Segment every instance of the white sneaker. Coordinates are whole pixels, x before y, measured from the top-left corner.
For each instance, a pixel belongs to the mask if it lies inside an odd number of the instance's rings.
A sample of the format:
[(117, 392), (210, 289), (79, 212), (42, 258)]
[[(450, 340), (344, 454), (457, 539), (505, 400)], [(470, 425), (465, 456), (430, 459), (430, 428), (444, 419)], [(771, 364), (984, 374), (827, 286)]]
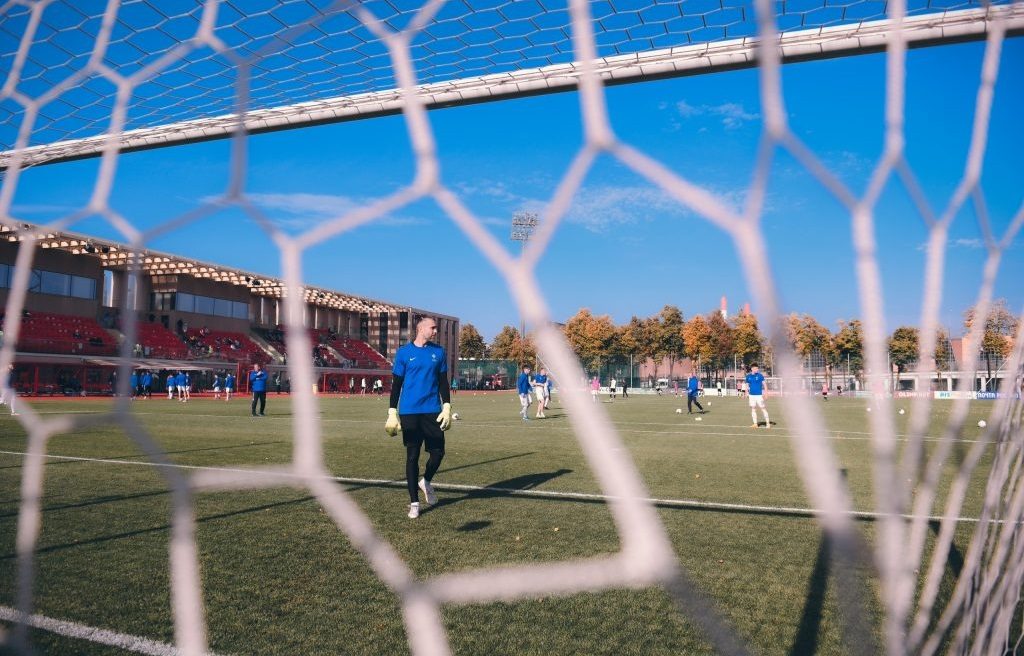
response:
[(419, 503), (411, 503), (409, 507), (408, 517), (412, 519), (418, 518), (419, 514)]
[(423, 492), (425, 496), (425, 500), (427, 504), (432, 506), (437, 504), (437, 497), (433, 488), (425, 478), (421, 478), (419, 482), (419, 487)]

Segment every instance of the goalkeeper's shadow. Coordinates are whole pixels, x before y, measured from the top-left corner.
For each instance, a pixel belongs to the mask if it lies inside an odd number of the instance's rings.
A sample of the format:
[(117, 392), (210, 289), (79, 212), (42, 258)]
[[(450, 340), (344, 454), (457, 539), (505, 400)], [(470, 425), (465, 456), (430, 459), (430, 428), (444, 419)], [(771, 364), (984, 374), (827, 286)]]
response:
[(462, 495), (452, 497), (446, 496), (438, 501), (435, 506), (428, 508), (421, 512), (429, 512), (434, 509), (449, 506), (466, 500), (489, 499), (516, 496), (517, 492), (535, 489), (544, 484), (563, 475), (573, 473), (572, 469), (561, 468), (555, 471), (530, 474), (523, 475), (497, 482), (479, 489), (463, 491)]

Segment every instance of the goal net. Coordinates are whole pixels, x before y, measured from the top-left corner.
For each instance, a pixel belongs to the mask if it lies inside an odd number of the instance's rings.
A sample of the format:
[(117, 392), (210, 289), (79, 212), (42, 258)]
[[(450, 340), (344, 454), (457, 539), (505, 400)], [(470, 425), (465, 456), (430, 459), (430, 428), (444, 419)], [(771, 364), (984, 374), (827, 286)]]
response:
[[(935, 351), (949, 227), (964, 205), (974, 203), (988, 254), (974, 307), (978, 317), (987, 317), (1001, 260), (1024, 222), (1024, 207), (996, 235), (985, 212), (980, 180), (1003, 42), (1024, 29), (1024, 4), (926, 1), (785, 2), (712, 0), (590, 2), (391, 0), (349, 1), (201, 2), (26, 0), (0, 6), (0, 149), (0, 219), (20, 245), (4, 314), (19, 318), (25, 305), (32, 259), (42, 237), (11, 211), (20, 176), (27, 168), (87, 157), (101, 158), (90, 204), (46, 227), (60, 231), (87, 215), (101, 215), (139, 253), (153, 240), (227, 204), (248, 208), (241, 182), (250, 134), (400, 113), (411, 138), (416, 175), (399, 191), (291, 236), (253, 214), (280, 249), (289, 352), (310, 352), (304, 321), (302, 258), (307, 249), (422, 199), (432, 199), (508, 283), (516, 305), (534, 331), (543, 360), (557, 380), (581, 380), (584, 372), (551, 317), (534, 272), (598, 156), (609, 155), (731, 238), (782, 379), (799, 377), (799, 365), (781, 329), (779, 292), (761, 225), (772, 157), (786, 151), (848, 211), (868, 371), (886, 371), (886, 325), (876, 247), (875, 210), (884, 186), (895, 180), (906, 188), (929, 232), (919, 326), (921, 361)], [(1024, 501), (1019, 400), (1005, 393), (993, 403), (986, 430), (962, 459), (948, 494), (939, 495), (939, 479), (968, 414), (968, 400), (955, 400), (936, 449), (924, 450), (932, 401), (914, 398), (907, 434), (899, 440), (887, 397), (870, 417), (877, 536), (871, 546), (862, 546), (850, 497), (819, 408), (798, 394), (780, 399), (791, 430), (797, 469), (836, 559), (839, 600), (848, 650), (870, 654), (868, 609), (858, 569), (872, 566), (880, 583), (882, 649), (889, 654), (937, 652), (990, 654), (1014, 649), (1021, 636), (1018, 601), (1024, 573), (1020, 520)], [(197, 492), (293, 486), (309, 490), (384, 583), (400, 597), (410, 648), (416, 654), (450, 653), (441, 606), (661, 585), (722, 654), (746, 653), (745, 642), (698, 589), (680, 563), (637, 469), (605, 411), (571, 386), (562, 395), (591, 470), (608, 499), (621, 547), (614, 555), (553, 563), (504, 566), (418, 578), (324, 465), (312, 362), (293, 357), (294, 449), (289, 466), (187, 474), (168, 466), (160, 469), (172, 491), (171, 594), (177, 646), (183, 654), (206, 654), (208, 643), (195, 527), (194, 496)], [(569, 89), (577, 92), (585, 137), (521, 256), (510, 254), (439, 173), (430, 109)], [(606, 116), (606, 85), (757, 66), (764, 124), (756, 166), (740, 210), (618, 137)], [(788, 125), (780, 67), (791, 62), (883, 51), (886, 57), (884, 149), (862, 194), (848, 187)], [(986, 52), (977, 88), (971, 143), (961, 180), (943, 208), (929, 205), (904, 154), (905, 62), (909, 48), (981, 40)], [(230, 186), (219, 200), (149, 230), (141, 230), (108, 203), (120, 156), (124, 152), (219, 138), (234, 139)], [(43, 417), (25, 405), (20, 420), (28, 435), (17, 530), (17, 621), (11, 644), (23, 645), (34, 604), (34, 554), (42, 523), (43, 464), (49, 437), (96, 423), (95, 416)], [(954, 592), (937, 607), (939, 588), (969, 482), (994, 444), (984, 499)], [(158, 465), (171, 462), (121, 397), (104, 421), (119, 425)], [(1005, 365), (1004, 392), (1015, 392), (1024, 343), (1019, 333)], [(126, 317), (121, 380), (126, 381), (136, 335), (135, 317)], [(20, 323), (6, 321), (0, 371), (12, 362)], [(932, 520), (940, 526), (929, 557), (924, 546)], [(968, 341), (979, 344), (984, 321), (975, 321)], [(963, 368), (974, 370), (978, 353), (967, 351)]]

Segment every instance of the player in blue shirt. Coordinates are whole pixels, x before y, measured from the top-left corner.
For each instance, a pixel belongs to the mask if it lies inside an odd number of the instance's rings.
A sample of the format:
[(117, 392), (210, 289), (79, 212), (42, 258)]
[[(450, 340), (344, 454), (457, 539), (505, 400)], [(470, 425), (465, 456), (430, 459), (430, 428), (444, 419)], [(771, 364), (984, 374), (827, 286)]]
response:
[(766, 428), (771, 428), (770, 418), (764, 402), (764, 376), (760, 373), (757, 365), (752, 365), (750, 373), (746, 375), (745, 379), (747, 384), (748, 402), (751, 410), (752, 422), (752, 428), (758, 428), (756, 408), (760, 408), (764, 417)]
[(259, 363), (254, 363), (253, 368), (249, 375), (249, 383), (252, 394), (251, 413), (253, 417), (257, 417), (257, 402), (259, 405), (259, 412), (258, 416), (265, 416), (266, 395), (268, 378), (267, 373)]
[[(429, 317), (422, 317), (415, 323), (415, 336), (413, 341), (399, 348), (394, 358), (393, 377), (388, 414), (384, 431), (393, 437), (401, 430), (406, 451), (406, 467), (407, 487), (410, 499), (408, 518), (419, 517), (419, 490), (423, 491), (427, 505), (436, 505), (437, 499), (431, 482), (445, 454), (445, 432), (451, 425), (451, 397), (445, 349), (431, 341), (436, 336), (437, 322)], [(424, 443), (429, 456), (423, 476), (419, 478), (419, 459)]]
[(534, 391), (538, 405), (536, 413), (536, 418), (546, 418), (545, 412), (549, 395), (549, 378), (545, 367), (541, 367), (533, 378)]
[(169, 373), (166, 379), (166, 388), (167, 392), (168, 400), (173, 400), (174, 394), (176, 390), (176, 379), (174, 373)]
[(175, 382), (178, 395), (179, 402), (186, 402), (185, 394), (186, 378), (185, 374), (181, 371), (178, 371), (175, 377)]
[(234, 390), (235, 386), (235, 376), (231, 373), (227, 373), (225, 377), (224, 387), (225, 393), (225, 401), (230, 401), (231, 395)]
[(219, 373), (218, 375), (216, 372), (213, 380), (213, 384), (214, 400), (219, 399), (221, 395), (222, 383)]
[(531, 401), (530, 393), (533, 385), (531, 378), (531, 367), (528, 365), (523, 365), (521, 372), (518, 377), (517, 382), (517, 390), (521, 404), (521, 410), (520, 415), (524, 421), (529, 421), (528, 411)]
[(687, 383), (687, 403), (688, 413), (692, 415), (692, 406), (696, 405), (700, 413), (704, 415), (705, 411), (698, 400), (699, 388), (699, 381), (694, 372), (691, 372)]
[(130, 376), (130, 395), (133, 400), (139, 396), (139, 373), (133, 370)]
[(142, 391), (142, 395), (149, 400), (152, 396), (152, 391), (153, 377), (150, 371), (144, 371), (141, 379)]

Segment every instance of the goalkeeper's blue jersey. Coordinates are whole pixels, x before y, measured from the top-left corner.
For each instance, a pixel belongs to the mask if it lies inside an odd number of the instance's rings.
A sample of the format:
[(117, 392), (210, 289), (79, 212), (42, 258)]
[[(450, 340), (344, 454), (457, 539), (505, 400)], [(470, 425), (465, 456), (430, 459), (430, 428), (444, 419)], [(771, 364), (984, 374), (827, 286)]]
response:
[(746, 381), (748, 385), (748, 393), (751, 395), (758, 396), (763, 395), (763, 384), (765, 379), (762, 373), (758, 372), (759, 373), (746, 375)]
[(441, 409), (441, 404), (438, 381), (439, 375), (448, 371), (445, 350), (439, 345), (429, 342), (421, 347), (411, 342), (399, 348), (394, 358), (393, 375), (404, 377), (398, 407), (399, 414), (439, 413)]

